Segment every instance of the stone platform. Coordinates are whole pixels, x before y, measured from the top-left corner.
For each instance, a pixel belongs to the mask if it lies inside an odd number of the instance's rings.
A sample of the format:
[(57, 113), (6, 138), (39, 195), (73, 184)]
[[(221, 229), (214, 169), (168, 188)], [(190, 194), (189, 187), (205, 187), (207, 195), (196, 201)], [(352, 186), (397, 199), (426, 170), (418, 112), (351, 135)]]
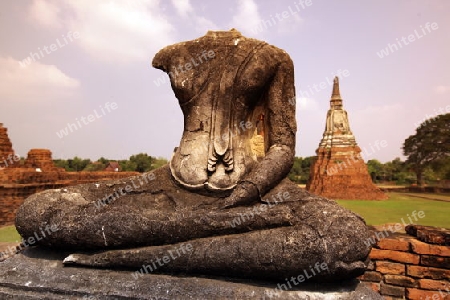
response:
[(64, 267), (61, 261), (68, 253), (59, 253), (46, 249), (35, 247), (26, 249), (21, 253), (0, 263), (0, 299), (87, 299), (91, 300), (104, 299), (308, 299), (313, 300), (346, 299), (373, 300), (382, 299), (380, 295), (371, 290), (358, 281), (354, 281), (339, 285), (321, 284), (298, 285), (287, 291), (275, 290), (277, 283), (236, 280), (221, 278), (189, 277), (177, 275), (147, 274), (137, 277), (133, 270), (116, 270)]

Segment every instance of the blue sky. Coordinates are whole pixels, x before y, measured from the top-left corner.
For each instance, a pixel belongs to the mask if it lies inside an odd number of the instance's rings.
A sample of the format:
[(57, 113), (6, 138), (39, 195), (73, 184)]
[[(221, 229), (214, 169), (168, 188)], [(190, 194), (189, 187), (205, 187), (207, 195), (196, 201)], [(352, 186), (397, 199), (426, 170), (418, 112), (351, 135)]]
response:
[[(209, 30), (226, 30), (235, 28), (246, 36), (261, 39), (287, 51), (294, 61), (297, 96), (297, 156), (313, 156), (322, 136), (331, 93), (330, 83), (335, 73), (340, 73), (341, 93), (358, 144), (370, 154), (366, 159), (391, 160), (401, 155), (401, 145), (423, 119), (450, 110), (450, 1), (385, 0), (371, 1), (292, 0), (267, 1), (245, 0), (215, 1), (174, 0), (170, 1), (143, 0), (117, 1), (22, 0), (0, 2), (0, 121), (8, 129), (15, 151), (24, 157), (31, 148), (46, 148), (52, 150), (54, 158), (69, 158), (75, 156), (97, 159), (101, 156), (118, 160), (140, 152), (168, 158), (180, 140), (183, 123), (182, 115), (169, 84), (156, 84), (164, 73), (151, 67), (151, 61), (155, 53), (166, 45), (203, 36)], [(372, 148), (382, 140), (387, 147)], [(60, 134), (65, 129), (68, 135)]]

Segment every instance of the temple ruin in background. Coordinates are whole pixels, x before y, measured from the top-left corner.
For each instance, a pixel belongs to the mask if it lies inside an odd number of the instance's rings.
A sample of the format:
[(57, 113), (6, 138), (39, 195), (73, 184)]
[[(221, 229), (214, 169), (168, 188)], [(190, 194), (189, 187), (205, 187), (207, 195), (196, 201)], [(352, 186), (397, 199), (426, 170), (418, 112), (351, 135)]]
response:
[(343, 108), (343, 101), (340, 94), (338, 77), (335, 76), (332, 94), (330, 102), (330, 108), (327, 114), (325, 130), (322, 139), (316, 152), (317, 156), (310, 170), (310, 178), (308, 183), (306, 189), (312, 193), (334, 199), (352, 199), (375, 200), (387, 199), (387, 195), (374, 185), (368, 172), (367, 167), (361, 155), (361, 151), (350, 128), (347, 112)]
[(28, 154), (23, 164), (20, 163), (20, 157), (14, 153), (11, 142), (8, 136), (7, 129), (0, 122), (0, 226), (4, 225), (13, 224), (17, 208), (23, 203), (24, 199), (34, 193), (48, 189), (57, 188), (83, 183), (95, 182), (104, 180), (117, 179), (138, 174), (134, 172), (67, 172), (62, 168), (56, 167), (52, 159), (52, 154), (50, 150), (46, 149), (31, 149)]

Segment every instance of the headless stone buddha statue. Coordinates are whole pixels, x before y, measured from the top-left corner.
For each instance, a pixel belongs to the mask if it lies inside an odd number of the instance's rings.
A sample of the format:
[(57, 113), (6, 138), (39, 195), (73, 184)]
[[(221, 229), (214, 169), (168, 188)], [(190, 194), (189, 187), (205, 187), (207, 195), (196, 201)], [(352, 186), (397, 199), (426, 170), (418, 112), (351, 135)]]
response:
[[(170, 163), (171, 174), (176, 182), (187, 189), (202, 192), (209, 191), (216, 195), (236, 189), (229, 204), (246, 198), (256, 200), (281, 181), (288, 173), (292, 165), (294, 155), (296, 130), (295, 109), (286, 103), (295, 96), (294, 83), (293, 64), (287, 53), (264, 42), (243, 37), (237, 30), (222, 32), (208, 32), (203, 38), (170, 46), (160, 51), (153, 60), (153, 66), (169, 73), (171, 84), (184, 115), (184, 130), (180, 145), (175, 152)], [(265, 156), (256, 168), (257, 159), (252, 147), (252, 137), (261, 114), (268, 117), (266, 127), (274, 129), (267, 132), (264, 148)], [(197, 60), (197, 65), (191, 69), (179, 72), (179, 68)], [(207, 51), (209, 60), (199, 62), (201, 55)]]
[[(38, 245), (76, 252), (66, 258), (63, 263), (83, 266), (138, 269), (144, 267), (154, 272), (200, 274), (280, 280), (315, 270), (312, 281), (333, 281), (353, 278), (363, 273), (370, 248), (367, 244), (368, 231), (362, 218), (337, 205), (334, 201), (310, 194), (289, 181), (286, 177), (293, 163), (296, 131), (295, 108), (291, 103), (295, 99), (293, 63), (286, 52), (264, 42), (242, 36), (237, 30), (209, 32), (200, 38), (166, 47), (156, 54), (153, 60), (153, 66), (169, 74), (172, 88), (184, 114), (184, 130), (180, 144), (175, 151), (169, 165), (148, 173), (130, 178), (44, 191), (30, 196), (17, 212), (16, 228), (25, 240), (49, 225), (58, 229), (37, 242)], [(256, 136), (263, 141), (262, 148), (256, 151), (253, 145)]]

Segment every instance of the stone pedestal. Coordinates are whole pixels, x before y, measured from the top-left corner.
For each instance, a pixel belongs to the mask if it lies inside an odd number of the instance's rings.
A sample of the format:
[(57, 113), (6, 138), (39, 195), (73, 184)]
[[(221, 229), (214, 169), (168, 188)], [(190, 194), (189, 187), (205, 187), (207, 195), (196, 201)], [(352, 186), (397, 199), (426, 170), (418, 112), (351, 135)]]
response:
[(314, 300), (337, 299), (346, 300), (355, 299), (375, 300), (382, 299), (380, 295), (369, 289), (365, 284), (354, 281), (332, 285), (321, 284), (297, 285), (286, 291), (276, 290), (277, 282), (263, 282), (200, 277), (176, 275), (150, 274), (134, 277), (134, 270), (116, 270), (64, 267), (61, 261), (66, 253), (57, 253), (43, 248), (29, 248), (22, 253), (0, 263), (0, 299), (87, 299), (91, 300), (104, 299), (309, 299)]

